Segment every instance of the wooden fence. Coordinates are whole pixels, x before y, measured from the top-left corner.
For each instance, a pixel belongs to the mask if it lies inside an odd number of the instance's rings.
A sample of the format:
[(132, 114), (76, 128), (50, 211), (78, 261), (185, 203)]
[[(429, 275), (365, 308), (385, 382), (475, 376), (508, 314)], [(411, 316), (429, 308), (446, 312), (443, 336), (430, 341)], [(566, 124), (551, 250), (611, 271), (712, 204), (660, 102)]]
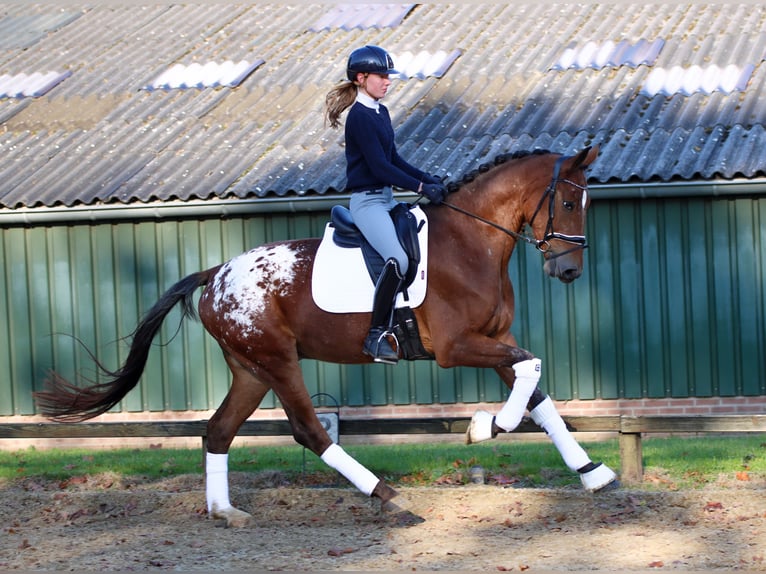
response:
[[(622, 483), (640, 483), (643, 478), (642, 435), (656, 433), (725, 433), (766, 432), (766, 415), (729, 415), (635, 416), (616, 415), (612, 416), (563, 416), (571, 430), (578, 432), (615, 432), (619, 437)], [(139, 437), (202, 437), (203, 452), (206, 446), (207, 420), (193, 421), (139, 422), (85, 423), (0, 423), (0, 439)], [(412, 434), (435, 435), (449, 433), (465, 433), (471, 419), (447, 417), (445, 418), (349, 419), (336, 421), (339, 435), (369, 435)], [(238, 436), (283, 436), (293, 434), (287, 420), (254, 420), (245, 422), (238, 432)], [(515, 432), (543, 432), (531, 420), (525, 419)]]

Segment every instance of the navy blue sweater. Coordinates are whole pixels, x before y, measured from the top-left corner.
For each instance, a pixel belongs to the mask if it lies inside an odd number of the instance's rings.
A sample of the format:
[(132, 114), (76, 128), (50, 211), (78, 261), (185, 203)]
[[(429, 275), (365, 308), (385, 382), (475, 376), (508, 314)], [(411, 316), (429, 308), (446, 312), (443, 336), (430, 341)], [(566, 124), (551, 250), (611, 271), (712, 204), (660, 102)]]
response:
[(349, 191), (378, 188), (390, 185), (416, 192), (425, 174), (401, 158), (397, 152), (389, 112), (385, 106), (379, 105), (378, 112), (365, 106), (359, 102), (355, 102), (350, 109), (345, 124), (345, 152), (347, 163), (347, 187)]

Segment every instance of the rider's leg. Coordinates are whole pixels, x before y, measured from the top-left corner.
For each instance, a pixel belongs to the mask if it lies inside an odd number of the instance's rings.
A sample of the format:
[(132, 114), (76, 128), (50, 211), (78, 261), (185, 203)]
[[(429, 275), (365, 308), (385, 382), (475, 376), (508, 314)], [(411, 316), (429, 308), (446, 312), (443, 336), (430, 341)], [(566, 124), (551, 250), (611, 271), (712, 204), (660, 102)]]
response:
[(349, 207), (353, 220), (371, 246), (380, 254), (384, 261), (394, 258), (399, 265), (399, 271), (402, 276), (406, 275), (409, 261), (407, 255), (398, 238), (396, 229), (389, 213), (396, 205), (391, 188), (387, 187), (375, 193), (361, 192), (353, 193), (349, 203)]
[(373, 357), (375, 361), (395, 365), (398, 360), (398, 352), (391, 347), (387, 337), (390, 331), (395, 300), (403, 279), (399, 271), (397, 261), (390, 258), (386, 263), (376, 285), (370, 329), (364, 343), (363, 349), (364, 353)]
[(378, 193), (359, 192), (352, 194), (349, 206), (354, 221), (372, 247), (381, 255), (386, 262), (375, 289), (370, 330), (364, 344), (363, 350), (377, 362), (395, 364), (398, 360), (398, 352), (391, 347), (387, 335), (390, 331), (391, 321), (396, 296), (408, 267), (408, 258), (400, 243), (389, 212), (396, 204), (390, 188), (385, 188)]

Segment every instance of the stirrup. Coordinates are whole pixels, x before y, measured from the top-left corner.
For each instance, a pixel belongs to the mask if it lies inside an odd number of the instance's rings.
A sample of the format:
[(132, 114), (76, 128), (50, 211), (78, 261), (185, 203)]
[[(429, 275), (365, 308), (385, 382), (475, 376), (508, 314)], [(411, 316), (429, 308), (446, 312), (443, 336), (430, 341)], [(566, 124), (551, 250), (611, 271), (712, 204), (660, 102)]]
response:
[(397, 365), (399, 358), (398, 353), (393, 349), (387, 339), (388, 336), (392, 336), (396, 340), (395, 334), (380, 328), (375, 328), (370, 330), (364, 343), (363, 352), (373, 358), (374, 362), (393, 365)]

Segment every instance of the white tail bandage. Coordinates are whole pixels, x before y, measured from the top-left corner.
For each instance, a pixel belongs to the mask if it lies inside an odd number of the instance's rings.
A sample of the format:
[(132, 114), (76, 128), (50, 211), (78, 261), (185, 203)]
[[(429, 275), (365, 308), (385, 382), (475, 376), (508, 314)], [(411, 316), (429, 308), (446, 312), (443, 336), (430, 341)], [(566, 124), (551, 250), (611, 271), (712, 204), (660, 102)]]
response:
[(507, 432), (513, 431), (520, 423), (525, 412), (531, 396), (537, 387), (541, 374), (541, 360), (536, 358), (519, 362), (513, 365), (516, 376), (510, 395), (505, 404), (495, 418), (495, 424)]
[(228, 454), (214, 454), (207, 451), (205, 464), (206, 478), (206, 496), (208, 512), (213, 512), (214, 509), (219, 511), (232, 507), (229, 498), (228, 471)]
[(329, 466), (335, 469), (350, 481), (355, 487), (368, 496), (370, 496), (380, 479), (349, 455), (338, 445), (333, 442), (325, 451), (320, 458)]

